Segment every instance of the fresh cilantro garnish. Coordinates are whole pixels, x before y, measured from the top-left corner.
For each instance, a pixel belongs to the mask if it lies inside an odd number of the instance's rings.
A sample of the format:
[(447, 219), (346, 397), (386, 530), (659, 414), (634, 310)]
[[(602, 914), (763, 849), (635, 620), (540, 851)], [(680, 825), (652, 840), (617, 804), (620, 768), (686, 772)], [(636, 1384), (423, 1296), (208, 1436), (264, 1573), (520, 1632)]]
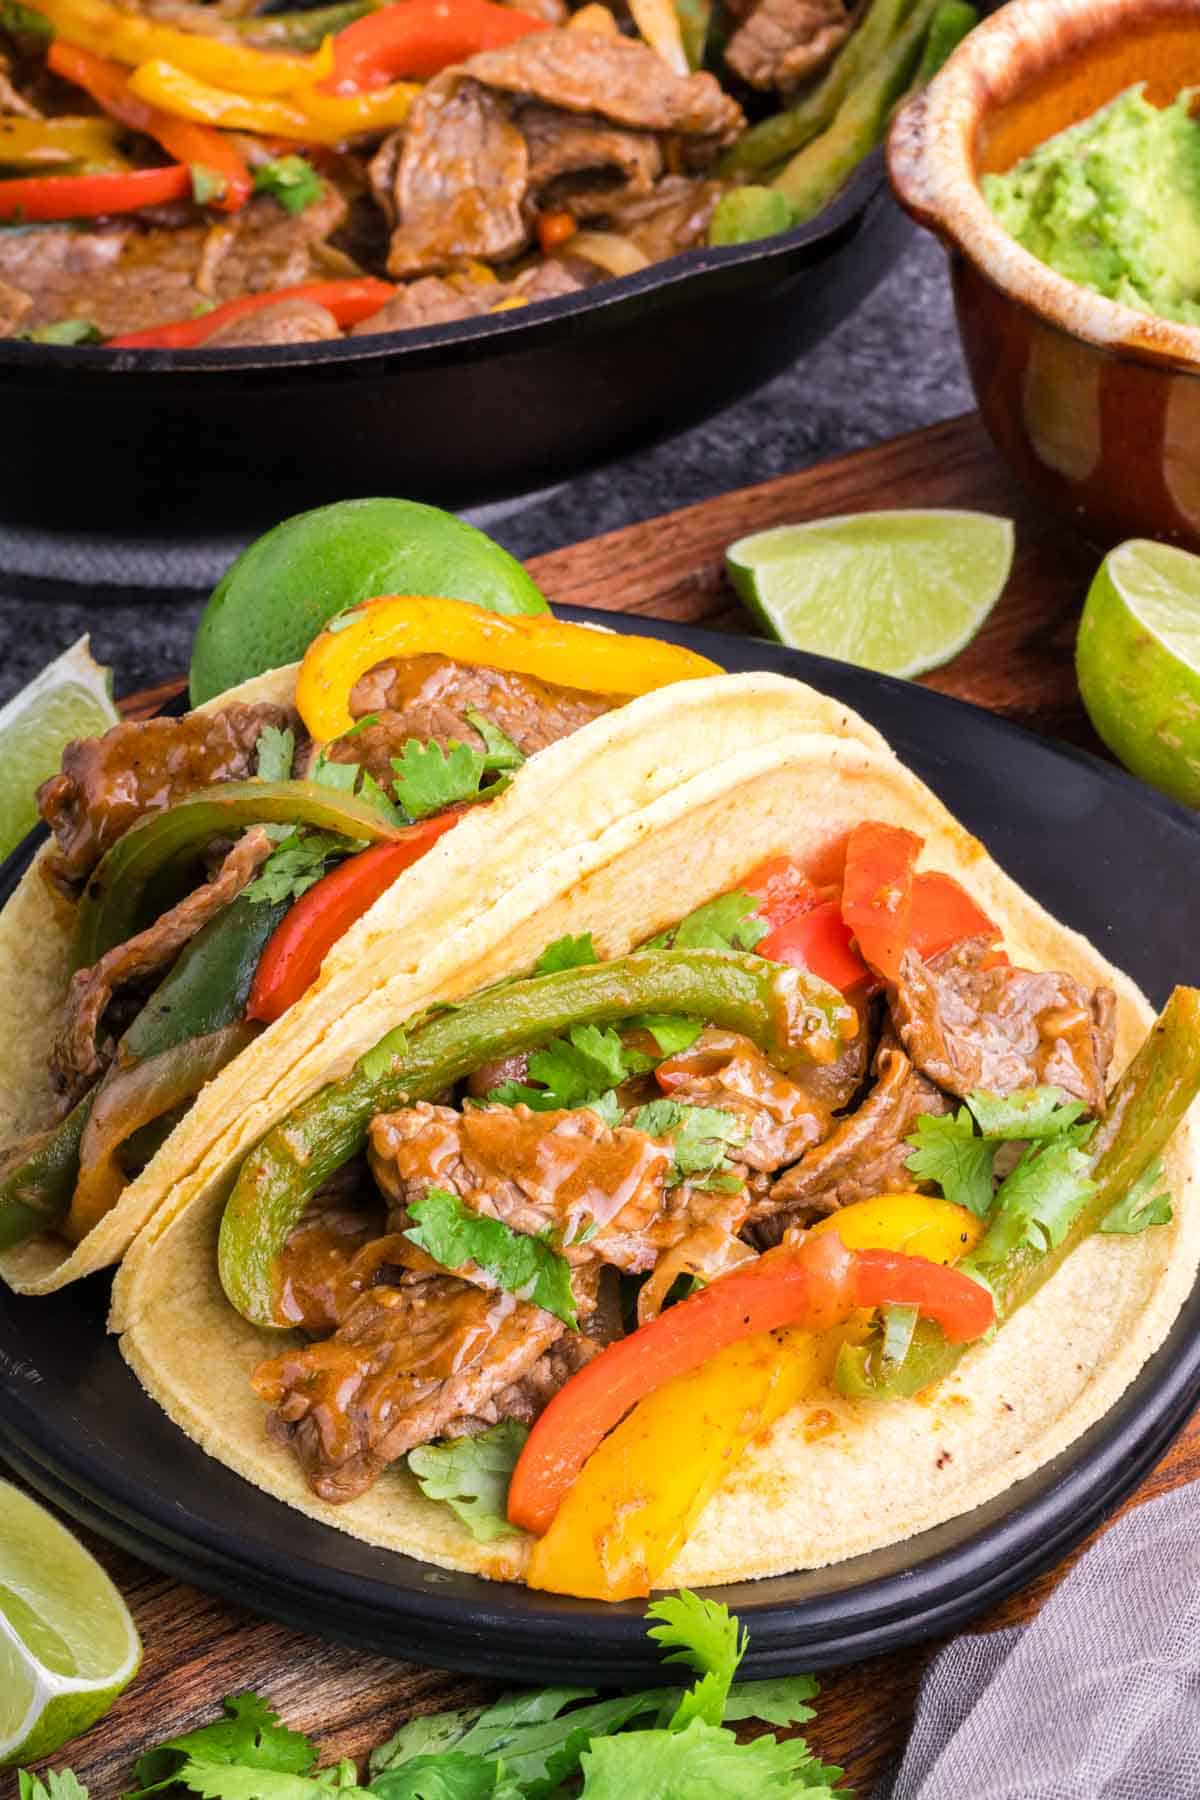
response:
[(638, 1029), (646, 1031), (654, 1038), (662, 1055), (667, 1058), (691, 1047), (705, 1027), (701, 1021), (671, 1014), (643, 1014), (632, 1017), (625, 1022), (625, 1029)]
[(409, 1453), (408, 1463), (424, 1494), (431, 1500), (445, 1502), (468, 1528), (475, 1539), (484, 1543), (516, 1532), (506, 1518), (507, 1495), (512, 1472), (529, 1432), (527, 1426), (508, 1418), (481, 1434), (418, 1447)]
[[(355, 794), (366, 801), (391, 824), (402, 827), (411, 822), (408, 814), (396, 805), (367, 769), (354, 760), (335, 760), (328, 756), (330, 746), (326, 746), (313, 762), (308, 778), (312, 783), (340, 792)], [(374, 716), (369, 715), (333, 742), (345, 742), (374, 721)]]
[(533, 970), (533, 975), (542, 975), (594, 964), (600, 960), (594, 946), (591, 931), (575, 936), (568, 934), (550, 943), (538, 958)]
[(403, 1027), (397, 1027), (387, 1034), (369, 1051), (364, 1054), (358, 1063), (358, 1069), (368, 1081), (375, 1082), (387, 1074), (396, 1059), (406, 1054), (408, 1047), (408, 1036)]
[(732, 1731), (695, 1719), (683, 1730), (642, 1731), (595, 1739), (580, 1759), (585, 1800), (629, 1800), (632, 1795), (670, 1796), (670, 1800), (706, 1800), (718, 1794), (725, 1800), (831, 1800), (841, 1791), (833, 1785), (842, 1772), (817, 1764), (806, 1744), (800, 1739), (777, 1741), (772, 1733), (741, 1745)]
[(433, 815), (452, 805), (473, 803), (494, 797), (501, 789), (503, 782), (495, 782), (482, 791), (483, 777), (489, 770), (487, 754), (452, 740), (445, 749), (436, 741), (426, 743), (409, 738), (401, 755), (391, 759), (397, 800), (413, 821)]
[(291, 730), (268, 725), (263, 728), (256, 743), (256, 775), (263, 781), (276, 782), (290, 780), (295, 750), (295, 733)]
[(748, 1635), (726, 1606), (685, 1591), (654, 1603), (647, 1612), (656, 1622), (648, 1628), (648, 1634), (667, 1652), (666, 1661), (687, 1663), (701, 1679), (685, 1693), (670, 1720), (671, 1731), (681, 1730), (696, 1718), (716, 1727), (722, 1723), (727, 1696), (748, 1644)]
[[(18, 1800), (89, 1800), (89, 1789), (82, 1784), (71, 1770), (47, 1771), (44, 1782), (24, 1768), (18, 1771)], [(0, 10), (0, 29), (3, 22), (3, 14)]]
[(193, 200), (198, 205), (205, 205), (224, 197), (227, 185), (225, 178), (216, 171), (201, 163), (193, 163), (189, 165)]
[(1166, 1177), (1162, 1161), (1156, 1161), (1145, 1170), (1122, 1199), (1113, 1206), (1099, 1227), (1100, 1233), (1133, 1235), (1155, 1225), (1170, 1223), (1174, 1215), (1171, 1194), (1160, 1186)]
[(602, 1102), (606, 1112), (612, 1113), (607, 1095), (634, 1074), (643, 1073), (654, 1066), (654, 1059), (641, 1052), (627, 1048), (614, 1028), (590, 1024), (573, 1027), (566, 1037), (555, 1038), (531, 1055), (528, 1062), (529, 1079), (540, 1086), (511, 1081), (503, 1083), (486, 1095), (489, 1102), (508, 1105), (523, 1103), (536, 1110), (569, 1110)]
[[(586, 1108), (595, 1112), (611, 1130), (620, 1124), (623, 1113), (621, 1102), (615, 1091), (609, 1090), (584, 1103)], [(586, 1237), (581, 1237), (574, 1241), (581, 1242), (586, 1241)]]
[(485, 770), (498, 772), (510, 771), (522, 766), (526, 759), (524, 754), (512, 739), (477, 709), (467, 707), (465, 711), (465, 717), (483, 741), (484, 748)]
[(257, 878), (242, 891), (250, 902), (276, 903), (297, 899), (320, 880), (331, 861), (344, 856), (357, 846), (353, 841), (332, 833), (305, 830), (290, 832), (264, 864)]
[(789, 1727), (805, 1723), (814, 1716), (814, 1709), (806, 1703), (815, 1698), (819, 1690), (815, 1678), (807, 1674), (736, 1683), (730, 1688), (724, 1711), (724, 1722), (750, 1718), (784, 1727)]
[(976, 1135), (972, 1114), (964, 1105), (957, 1113), (941, 1116), (925, 1113), (917, 1118), (915, 1131), (905, 1140), (915, 1147), (905, 1165), (915, 1176), (938, 1183), (946, 1200), (964, 1206), (980, 1218), (988, 1216), (993, 1200), (993, 1168), (997, 1145)]
[(309, 772), (309, 781), (334, 791), (353, 794), (362, 773), (361, 765), (353, 761), (330, 760), (323, 751), (315, 760)]
[(572, 1329), (579, 1329), (568, 1264), (542, 1239), (517, 1232), (498, 1219), (475, 1216), (456, 1195), (435, 1186), (409, 1207), (409, 1216), (417, 1223), (403, 1234), (444, 1267), (453, 1271), (472, 1263), (504, 1289), (558, 1317)]
[[(239, 1766), (224, 1767), (192, 1759), (184, 1765), (176, 1779), (179, 1785), (203, 1800), (325, 1800), (326, 1796), (337, 1793), (345, 1800), (372, 1800), (371, 1791), (357, 1784), (355, 1764), (349, 1758), (311, 1777)], [(421, 1800), (418, 1791), (413, 1800)]]
[(967, 1103), (978, 1124), (983, 1137), (1003, 1141), (1014, 1141), (1054, 1138), (1077, 1121), (1086, 1109), (1081, 1101), (1069, 1100), (1062, 1089), (1050, 1085), (1017, 1091), (1004, 1097), (974, 1089), (967, 1097)]
[[(316, 1751), (308, 1738), (281, 1725), (275, 1711), (256, 1694), (248, 1692), (224, 1700), (226, 1718), (169, 1740), (142, 1756), (134, 1767), (135, 1791), (125, 1796), (125, 1800), (143, 1800), (143, 1796), (160, 1791), (180, 1779), (185, 1766), (228, 1768), (233, 1764), (247, 1770), (304, 1775), (315, 1765)], [(217, 1787), (193, 1789), (222, 1796), (236, 1790)]]
[(1041, 1254), (1061, 1243), (1086, 1199), (1094, 1192), (1095, 1185), (1086, 1172), (1090, 1163), (1079, 1144), (1091, 1135), (1092, 1125), (1070, 1127), (1057, 1138), (1029, 1144), (1017, 1165), (997, 1189), (987, 1233), (974, 1255), (983, 1266), (1000, 1260), (1020, 1245), (1028, 1245)]
[(658, 1099), (641, 1106), (633, 1119), (634, 1127), (654, 1137), (672, 1136), (674, 1163), (667, 1185), (674, 1186), (686, 1180), (694, 1187), (733, 1191), (742, 1185), (741, 1178), (731, 1170), (725, 1156), (726, 1148), (744, 1143), (747, 1134), (745, 1125), (733, 1114), (722, 1109), (688, 1105), (669, 1099)]
[(705, 903), (674, 927), (650, 940), (644, 947), (648, 949), (681, 948), (753, 950), (769, 930), (769, 926), (757, 916), (758, 896), (736, 889)]
[(35, 328), (21, 335), (29, 341), (48, 345), (71, 346), (102, 343), (105, 336), (92, 321), (82, 318), (69, 318)]
[(306, 159), (296, 154), (288, 154), (261, 164), (254, 172), (254, 193), (270, 193), (289, 214), (299, 214), (323, 196), (324, 183)]

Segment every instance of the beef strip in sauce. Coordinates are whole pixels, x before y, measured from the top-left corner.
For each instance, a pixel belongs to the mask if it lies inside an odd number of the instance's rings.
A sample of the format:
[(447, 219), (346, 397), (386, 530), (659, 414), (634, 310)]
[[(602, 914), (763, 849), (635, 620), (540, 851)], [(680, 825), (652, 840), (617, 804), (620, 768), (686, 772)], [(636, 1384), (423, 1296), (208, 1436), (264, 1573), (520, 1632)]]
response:
[(729, 67), (752, 87), (765, 90), (775, 88), (787, 96), (831, 58), (850, 34), (855, 18), (839, 0), (759, 0), (730, 38), (723, 54)]

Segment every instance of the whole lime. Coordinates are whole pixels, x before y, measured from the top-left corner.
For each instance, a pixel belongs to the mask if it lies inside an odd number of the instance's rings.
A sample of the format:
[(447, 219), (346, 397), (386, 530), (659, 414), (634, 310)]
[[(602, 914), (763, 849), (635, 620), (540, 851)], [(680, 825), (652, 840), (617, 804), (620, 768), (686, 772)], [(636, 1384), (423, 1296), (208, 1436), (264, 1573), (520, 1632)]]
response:
[(329, 618), (347, 606), (382, 594), (421, 594), (460, 599), (504, 615), (545, 613), (547, 602), (518, 561), (479, 530), (440, 508), (401, 499), (369, 498), (334, 503), (287, 519), (250, 545), (229, 568), (208, 601), (194, 641), (190, 672), (190, 699), (196, 705), (253, 676), (298, 659)]

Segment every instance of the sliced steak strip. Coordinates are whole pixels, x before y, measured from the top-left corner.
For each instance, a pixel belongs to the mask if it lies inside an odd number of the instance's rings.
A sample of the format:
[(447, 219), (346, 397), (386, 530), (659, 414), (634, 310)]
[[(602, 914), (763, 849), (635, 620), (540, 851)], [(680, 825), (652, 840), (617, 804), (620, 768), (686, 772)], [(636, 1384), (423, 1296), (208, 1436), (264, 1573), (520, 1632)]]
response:
[(525, 137), (529, 156), (528, 195), (548, 208), (566, 207), (579, 219), (604, 215), (615, 202), (648, 195), (664, 164), (658, 139), (650, 133), (622, 129), (601, 118), (573, 117), (549, 107), (533, 104), (520, 108), (515, 119)]
[(388, 255), (388, 272), (398, 277), (450, 268), (467, 260), (504, 261), (518, 253), (528, 240), (521, 209), (529, 171), (525, 140), (510, 118), (511, 108), (496, 95), (450, 69), (428, 83), (414, 106), (407, 125), (396, 173), (396, 224)]
[(925, 964), (912, 951), (905, 954), (895, 992), (890, 997), (893, 1020), (903, 1046), (917, 1067), (945, 1090), (963, 1097), (976, 1087), (1000, 1095), (1044, 1083), (1058, 1086), (1098, 1116), (1105, 1110), (1106, 1075), (1113, 1050), (1116, 996), (1105, 986), (1090, 992), (1066, 974), (1028, 971), (1003, 964), (983, 968), (995, 950), (983, 940), (970, 940)]
[(706, 244), (709, 224), (717, 201), (728, 186), (725, 182), (680, 176), (666, 176), (646, 198), (621, 198), (609, 204), (609, 228), (628, 238), (652, 262), (663, 260), (691, 248)]
[(951, 1105), (935, 1086), (920, 1075), (904, 1053), (892, 1045), (882, 1045), (875, 1060), (876, 1084), (861, 1106), (837, 1122), (830, 1136), (773, 1184), (767, 1198), (753, 1206), (751, 1220), (771, 1223), (775, 1242), (792, 1219), (806, 1212), (827, 1213), (856, 1201), (911, 1188), (915, 1180), (905, 1163), (913, 1148), (906, 1141), (919, 1114), (945, 1114)]
[(280, 301), (223, 324), (206, 339), (205, 347), (221, 346), (236, 347), (282, 345), (330, 340), (340, 337), (339, 326), (330, 311), (315, 302), (301, 298), (292, 298)]
[(477, 711), (508, 735), (527, 756), (533, 754), (612, 709), (613, 702), (604, 695), (558, 686), (530, 675), (455, 662), (446, 656), (435, 653), (380, 663), (361, 677), (352, 690), (349, 709), (356, 719), (371, 713), (387, 715), (395, 730), (406, 729), (409, 736), (444, 741), (449, 735), (478, 747), (482, 742), (466, 717), (467, 709)]
[(860, 1080), (857, 1071), (849, 1073), (842, 1089), (821, 1079), (825, 1072), (814, 1069), (813, 1089), (780, 1073), (750, 1039), (730, 1031), (707, 1028), (690, 1048), (660, 1063), (656, 1080), (665, 1093), (679, 1102), (726, 1110), (742, 1123), (747, 1141), (728, 1149), (730, 1160), (760, 1172), (770, 1172), (794, 1162), (828, 1133), (834, 1108), (847, 1102)]
[(362, 1294), (333, 1338), (286, 1352), (258, 1367), (252, 1380), (260, 1397), (277, 1410), (272, 1427), (289, 1441), (314, 1492), (329, 1502), (347, 1502), (367, 1490), (385, 1467), (415, 1446), (447, 1434), (458, 1420), (485, 1420), (494, 1398), (527, 1378), (566, 1328), (557, 1318), (537, 1308), (445, 1275), (392, 1287), (377, 1286)]
[(47, 872), (70, 898), (75, 898), (104, 852), (145, 813), (161, 810), (190, 791), (211, 784), (245, 779), (255, 774), (257, 741), (265, 727), (287, 728), (295, 723), (289, 710), (275, 705), (234, 703), (214, 713), (193, 712), (181, 718), (164, 717), (116, 725), (99, 738), (70, 741), (63, 752), (61, 772), (42, 785), (38, 793), (39, 812), (57, 839), (58, 853), (50, 859)]
[(473, 1435), (509, 1418), (530, 1426), (566, 1381), (605, 1347), (591, 1337), (568, 1331), (542, 1355), (526, 1375), (488, 1400), (476, 1414), (463, 1416), (450, 1422), (443, 1435), (450, 1437)]
[(854, 20), (840, 0), (761, 0), (733, 34), (725, 50), (725, 63), (749, 85), (760, 90), (777, 88), (786, 95), (827, 62), (850, 34)]
[(275, 847), (265, 827), (255, 826), (244, 834), (226, 856), (217, 875), (131, 939), (105, 953), (96, 964), (73, 974), (66, 999), (64, 1022), (50, 1050), (50, 1073), (55, 1086), (71, 1105), (96, 1080), (112, 1057), (113, 1045), (97, 1045), (101, 1021), (115, 990), (165, 971), (192, 937), (247, 886)]

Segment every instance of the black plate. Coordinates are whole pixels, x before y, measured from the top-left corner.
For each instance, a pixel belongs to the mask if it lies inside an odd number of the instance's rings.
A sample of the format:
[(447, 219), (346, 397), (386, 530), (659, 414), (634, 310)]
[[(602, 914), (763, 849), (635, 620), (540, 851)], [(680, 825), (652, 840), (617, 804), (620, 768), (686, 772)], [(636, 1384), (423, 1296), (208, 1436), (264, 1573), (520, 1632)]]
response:
[[(0, 1451), (38, 1488), (78, 1517), (158, 1566), (273, 1616), (370, 1649), (515, 1680), (643, 1681), (661, 1673), (634, 1604), (605, 1608), (446, 1572), (363, 1544), (291, 1511), (202, 1454), (145, 1395), (102, 1329), (109, 1281), (101, 1276), (45, 1300), (0, 1296)], [(1060, 917), (1085, 932), (1160, 1003), (1174, 983), (1197, 977), (1194, 896), (1200, 889), (1200, 825), (1192, 815), (1082, 752), (1055, 747), (985, 713), (927, 690), (751, 640), (663, 625), (660, 634), (692, 646), (732, 669), (772, 669), (807, 679), (859, 709), (1022, 884)], [(852, 1660), (953, 1629), (1060, 1558), (1135, 1486), (1185, 1421), (1200, 1394), (1200, 1292), (1192, 1293), (1166, 1343), (1112, 1410), (1062, 1456), (996, 1500), (909, 1541), (826, 1569), (711, 1590), (740, 1613), (751, 1629), (747, 1673), (761, 1675)], [(29, 857), (26, 848), (0, 871), (0, 899), (5, 898)], [(644, 631), (647, 621), (595, 614), (608, 625)]]
[(852, 312), (884, 273), (912, 228), (887, 191), (882, 150), (866, 158), (837, 199), (810, 223), (761, 243), (690, 252), (586, 291), (480, 320), (313, 345), (181, 352), (64, 348), (0, 339), (0, 517), (136, 532), (165, 514), (212, 528), (251, 522), (352, 495), (400, 494), (458, 507), (540, 488), (679, 432), (750, 392), (786, 367)]

